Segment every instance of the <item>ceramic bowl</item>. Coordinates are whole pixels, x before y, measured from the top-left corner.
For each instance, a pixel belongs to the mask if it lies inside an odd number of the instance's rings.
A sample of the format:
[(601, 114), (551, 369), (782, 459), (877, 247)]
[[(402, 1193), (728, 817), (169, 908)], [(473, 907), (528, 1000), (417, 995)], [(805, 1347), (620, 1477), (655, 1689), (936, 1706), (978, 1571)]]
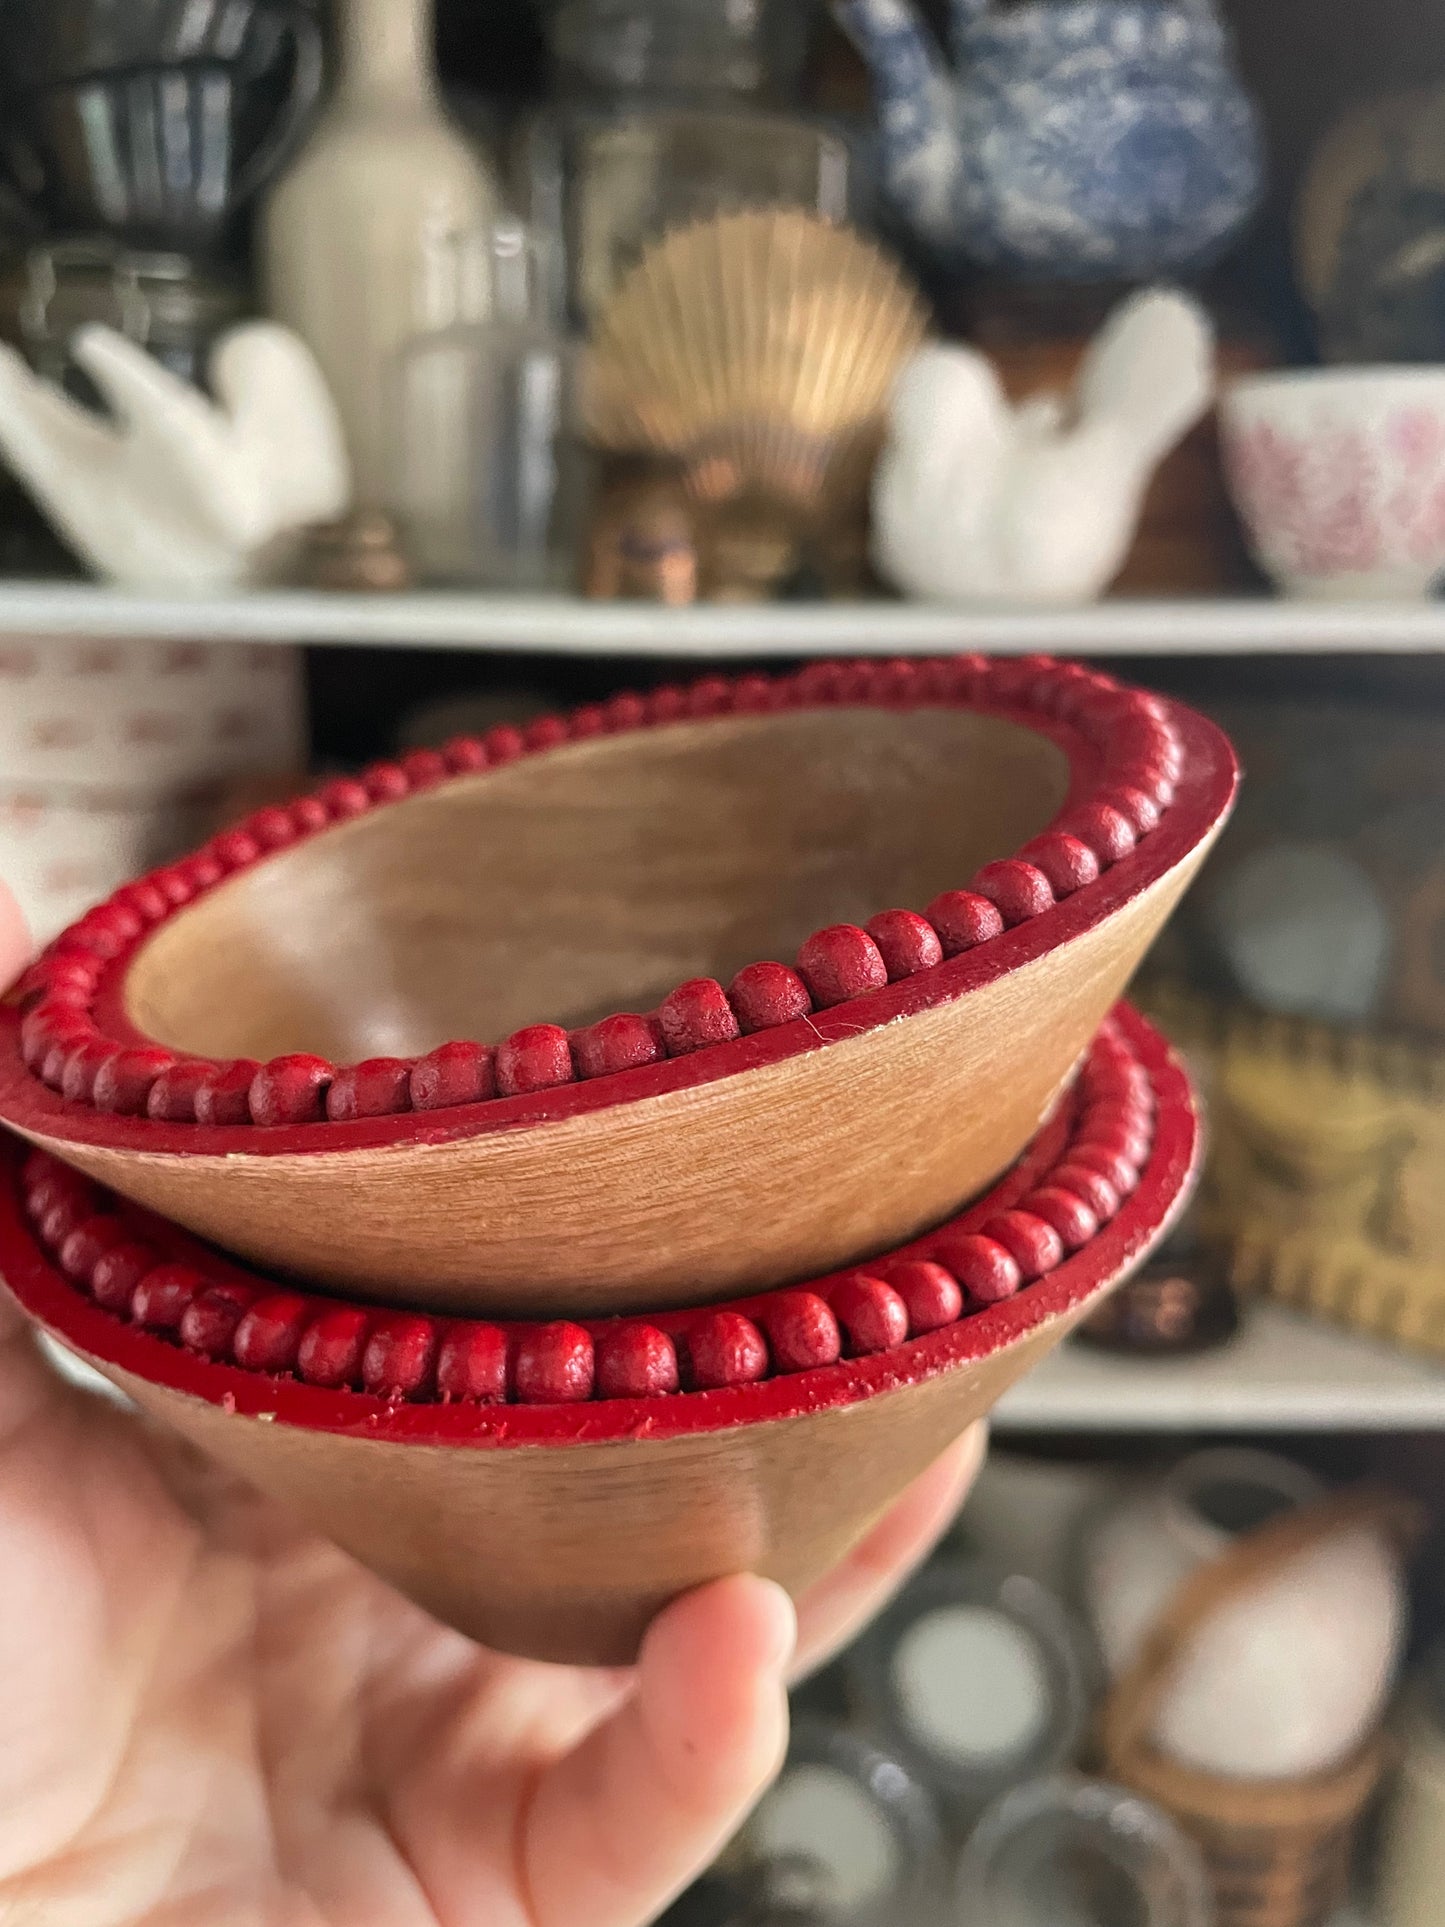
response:
[(1444, 366), (1312, 369), (1245, 377), (1227, 387), (1221, 405), (1224, 455), (1232, 494), (1260, 566), (1287, 595), (1328, 599), (1417, 600), (1430, 595), (1445, 571), (1445, 370)]
[(1124, 1010), (1103, 1031), (1075, 1085), (1027, 1153), (986, 1198), (928, 1237), (861, 1268), (718, 1307), (594, 1323), (507, 1324), (431, 1318), (283, 1290), (14, 1140), (0, 1145), (0, 1272), (31, 1317), (138, 1403), (271, 1495), (439, 1617), (494, 1647), (556, 1661), (625, 1663), (657, 1608), (682, 1590), (740, 1569), (759, 1570), (799, 1594), (844, 1556), (912, 1479), (1079, 1321), (1166, 1231), (1195, 1169), (1199, 1125), (1186, 1075), (1161, 1038)]
[(41, 959), (0, 1012), (0, 1118), (110, 1186), (254, 1262), (390, 1303), (548, 1317), (676, 1307), (818, 1274), (914, 1237), (987, 1187), (1028, 1142), (1212, 841), (1234, 794), (1234, 760), (1216, 729), (1186, 711), (1052, 662), (820, 665), (789, 679), (711, 680), (420, 753), (256, 818), (84, 918)]

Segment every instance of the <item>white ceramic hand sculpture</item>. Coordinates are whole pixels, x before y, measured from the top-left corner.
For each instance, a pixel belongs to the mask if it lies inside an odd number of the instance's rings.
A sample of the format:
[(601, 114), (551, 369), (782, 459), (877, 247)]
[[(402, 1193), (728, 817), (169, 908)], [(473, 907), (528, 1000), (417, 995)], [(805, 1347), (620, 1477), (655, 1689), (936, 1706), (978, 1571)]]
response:
[(104, 326), (86, 327), (75, 338), (71, 353), (111, 410), (108, 418), (85, 408), (33, 373), (16, 351), (0, 345), (0, 452), (60, 532), (98, 573), (126, 587), (200, 592), (247, 585), (275, 571), (305, 526), (339, 517), (349, 505), (352, 482), (339, 420), (317, 363), (297, 335), (272, 322), (238, 326), (219, 342), (211, 364), (213, 400), (166, 369), (138, 346)]
[(881, 574), (909, 596), (955, 603), (1059, 605), (1088, 601), (1100, 595), (1120, 569), (1133, 541), (1145, 491), (1159, 462), (1206, 412), (1215, 394), (1213, 330), (1198, 304), (1174, 290), (1149, 290), (1128, 299), (1112, 315), (1084, 358), (1070, 402), (1044, 395), (1012, 407), (988, 358), (966, 346), (930, 344), (909, 363), (895, 388), (888, 441), (873, 485), (874, 559)]

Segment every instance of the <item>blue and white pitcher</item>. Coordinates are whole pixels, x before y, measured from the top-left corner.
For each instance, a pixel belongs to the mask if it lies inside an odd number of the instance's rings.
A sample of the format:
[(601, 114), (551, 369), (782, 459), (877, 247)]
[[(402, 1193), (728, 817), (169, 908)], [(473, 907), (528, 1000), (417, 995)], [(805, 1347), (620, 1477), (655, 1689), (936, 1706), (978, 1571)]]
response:
[(835, 12), (869, 64), (878, 96), (885, 180), (891, 201), (922, 247), (947, 268), (968, 264), (1030, 278), (1080, 281), (1143, 280), (1205, 264), (1240, 230), (1260, 198), (1263, 150), (1257, 114), (1235, 71), (1230, 37), (1211, 0), (1033, 0), (1005, 10), (990, 0), (952, 0), (955, 74), (943, 65), (909, 0), (835, 0)]

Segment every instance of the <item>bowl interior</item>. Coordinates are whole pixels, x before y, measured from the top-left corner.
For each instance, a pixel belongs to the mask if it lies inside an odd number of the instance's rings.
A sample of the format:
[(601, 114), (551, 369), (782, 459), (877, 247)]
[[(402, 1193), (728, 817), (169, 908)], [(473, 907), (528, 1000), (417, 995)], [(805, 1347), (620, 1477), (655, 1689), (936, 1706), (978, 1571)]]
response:
[(919, 907), (1041, 831), (1066, 799), (1070, 772), (1065, 754), (1040, 734), (992, 717), (952, 708), (900, 712), (862, 706), (731, 718), (580, 742), (427, 792), (300, 844), (236, 876), (158, 929), (132, 960), (125, 986), (126, 1017), (139, 1030), (174, 1050), (219, 1059), (310, 1052), (341, 1063), (380, 1054), (420, 1055), (453, 1038), (496, 1039), (534, 1021), (581, 1025), (620, 1009), (648, 1010), (688, 976), (729, 976), (758, 957), (791, 958), (809, 933), (830, 922), (862, 921), (889, 904)]

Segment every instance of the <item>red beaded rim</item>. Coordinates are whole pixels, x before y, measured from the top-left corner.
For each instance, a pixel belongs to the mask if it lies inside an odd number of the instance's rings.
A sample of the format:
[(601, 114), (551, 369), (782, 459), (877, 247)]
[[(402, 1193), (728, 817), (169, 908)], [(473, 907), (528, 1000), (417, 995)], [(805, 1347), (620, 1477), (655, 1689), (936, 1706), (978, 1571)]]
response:
[[(409, 1138), (431, 1140), (540, 1122), (719, 1076), (852, 1035), (984, 982), (1085, 930), (1178, 861), (1231, 805), (1237, 772), (1220, 734), (1192, 713), (1085, 669), (1040, 658), (996, 662), (966, 657), (940, 661), (814, 665), (789, 678), (714, 679), (544, 719), (523, 733), (507, 727), (335, 782), (287, 809), (267, 808), (181, 862), (127, 886), (61, 936), (25, 974), (0, 1014), (0, 1107), (11, 1121), (49, 1136), (154, 1151), (272, 1154), (395, 1143), (403, 1117)], [(1025, 724), (1064, 747), (1073, 768), (1072, 794), (1057, 820), (1015, 856), (986, 864), (966, 890), (945, 892), (922, 913), (885, 909), (864, 928), (837, 925), (808, 939), (794, 962), (747, 965), (727, 987), (705, 978), (679, 985), (652, 1014), (618, 1014), (579, 1031), (534, 1024), (493, 1046), (455, 1040), (418, 1059), (377, 1059), (341, 1068), (309, 1056), (224, 1062), (175, 1054), (135, 1030), (124, 1015), (123, 990), (128, 963), (153, 930), (227, 877), (328, 828), (446, 782), (597, 735), (704, 718), (841, 704), (969, 706)]]
[(26, 1310), (82, 1351), (149, 1380), (252, 1416), (265, 1415), (320, 1429), (391, 1438), (499, 1445), (665, 1435), (810, 1411), (860, 1398), (987, 1355), (1075, 1307), (1143, 1255), (1177, 1209), (1198, 1155), (1198, 1126), (1187, 1078), (1161, 1038), (1135, 1013), (1121, 1006), (1096, 1040), (1073, 1091), (1009, 1175), (958, 1218), (887, 1256), (810, 1283), (702, 1309), (581, 1323), (504, 1323), (401, 1313), (278, 1288), (155, 1216), (112, 1196), (52, 1158), (11, 1143), (0, 1149), (0, 1255), (8, 1283)]

